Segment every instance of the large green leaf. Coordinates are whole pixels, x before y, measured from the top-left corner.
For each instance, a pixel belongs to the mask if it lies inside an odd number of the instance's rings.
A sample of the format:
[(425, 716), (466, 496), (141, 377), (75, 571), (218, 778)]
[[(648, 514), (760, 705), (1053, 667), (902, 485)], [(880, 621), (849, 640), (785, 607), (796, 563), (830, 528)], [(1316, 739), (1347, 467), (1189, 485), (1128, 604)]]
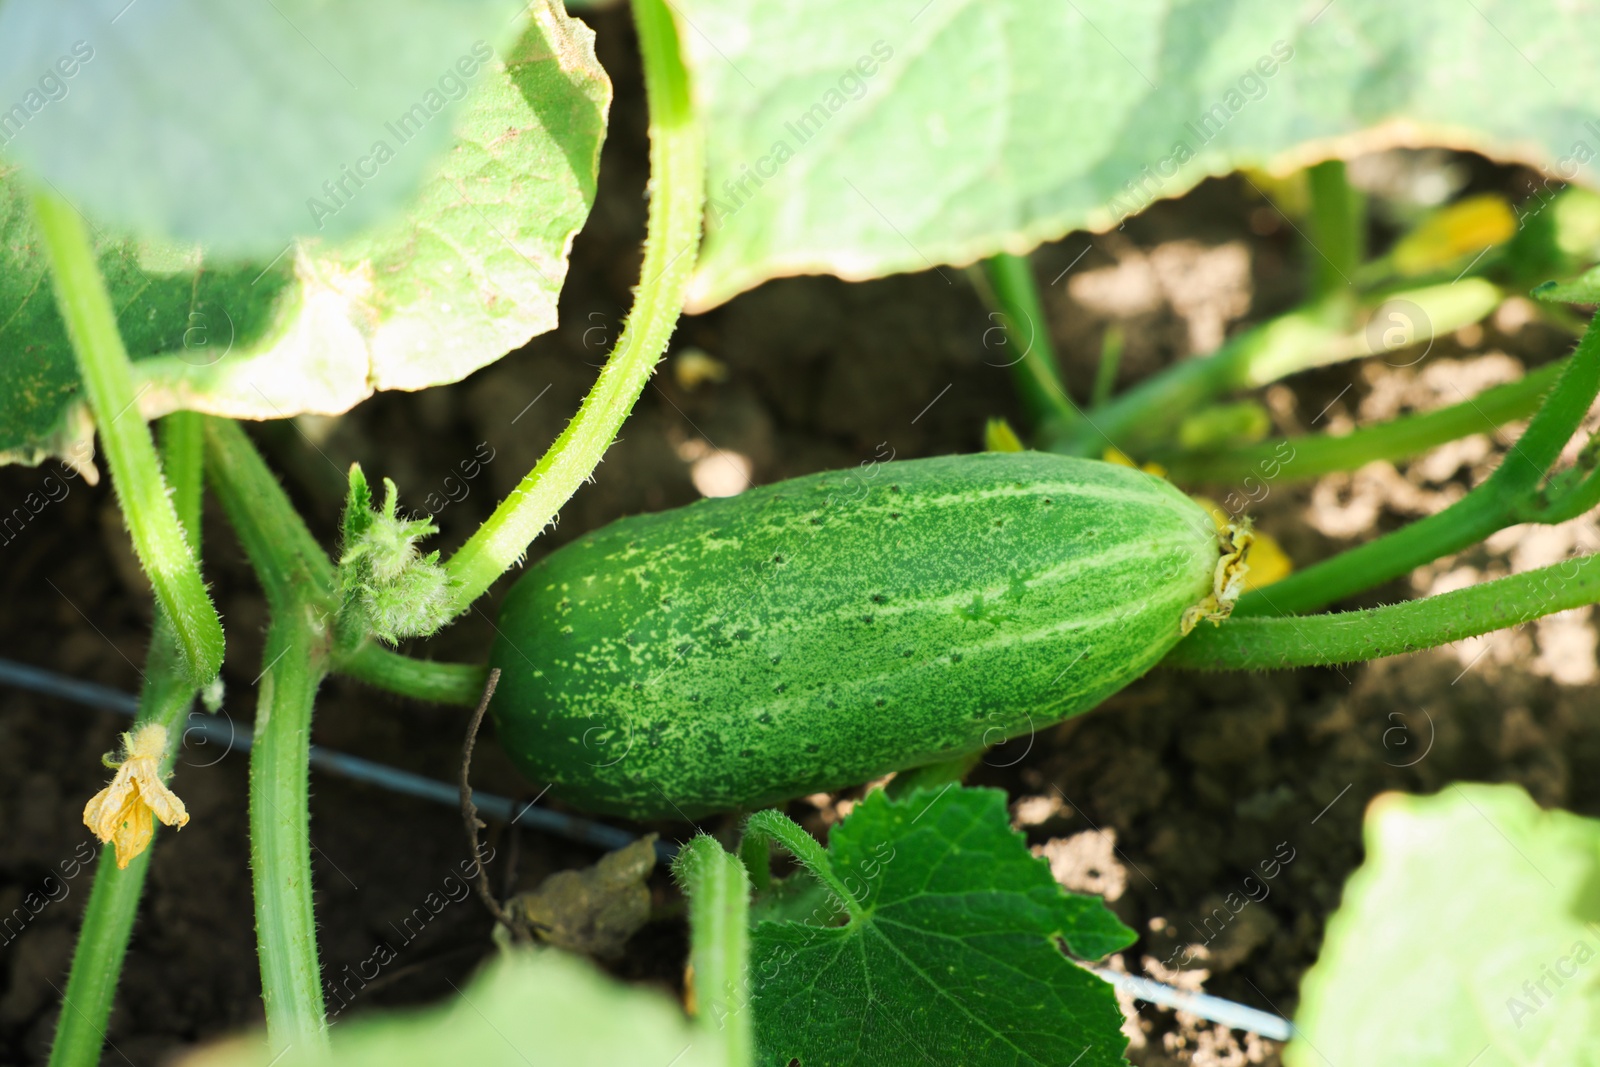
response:
[[(292, 235), (319, 233), (339, 238), (391, 215), (418, 187), (429, 161), (449, 141), (451, 103), (462, 99), (483, 61), (504, 43), (521, 5), (512, 0), (240, 0), (225, 5), (199, 0), (15, 0), (0, 7), (0, 109), (0, 147), (96, 219), (130, 231), (198, 242), (230, 254), (273, 256)], [(379, 141), (391, 149), (342, 195), (324, 189), (373, 152)], [(329, 215), (313, 208), (331, 200)]]
[[(593, 203), (598, 157), (610, 101), (610, 84), (593, 55), (591, 32), (550, 3), (534, 3), (531, 26), (504, 58), (485, 65), (456, 123), (456, 138), (401, 218), (338, 243), (301, 240), (268, 263), (215, 266), (194, 249), (101, 235), (98, 250), (138, 380), (140, 409), (149, 418), (183, 407), (246, 419), (344, 411), (378, 389), (417, 389), (455, 381), (553, 326), (570, 243)], [(0, 168), (0, 460), (35, 462), (52, 453), (86, 463), (88, 420), (82, 409), (73, 357), (53, 302), (42, 250), (32, 230), (26, 186), (16, 170)]]
[(1003, 792), (952, 788), (892, 800), (880, 791), (871, 795), (830, 833), (827, 857), (832, 872), (866, 912), (842, 926), (826, 925), (843, 907), (822, 908), (807, 921), (763, 921), (753, 930), (751, 965), (758, 1057), (762, 1065), (961, 1064), (967, 1067), (1039, 1064), (1093, 1067), (1123, 1063), (1122, 1018), (1110, 986), (1069, 960), (1063, 949), (1092, 960), (1132, 943), (1134, 936), (1096, 898), (1067, 893), (1009, 824)]
[(1541, 810), (1516, 786), (1456, 785), (1430, 797), (1387, 795), (1374, 802), (1365, 824), (1366, 861), (1348, 883), (1341, 906), (1329, 922), (1321, 957), (1304, 981), (1297, 1021), (1299, 1032), (1283, 1059), (1292, 1067), (1358, 1064), (1368, 1067), (1576, 1067), (1600, 1063), (1600, 830), (1600, 823), (1568, 813)]
[(744, 0), (682, 0), (696, 91), (707, 120), (711, 199), (708, 237), (691, 300), (703, 309), (773, 276), (820, 271), (858, 279), (1027, 249), (1078, 228), (1107, 229), (1156, 198), (1179, 195), (1204, 178), (1249, 165), (1284, 167), (1386, 145), (1441, 143), (1546, 165), (1563, 177), (1594, 180), (1586, 164), (1600, 149), (1600, 8), (1559, 0), (1346, 0), (1288, 3), (1278, 0), (900, 0), (752, 4)]
[[(449, 1063), (483, 1067), (618, 1067), (727, 1067), (718, 1037), (693, 1028), (680, 1010), (658, 993), (630, 988), (604, 976), (585, 963), (554, 950), (535, 953), (519, 951), (495, 963), (449, 1003), (437, 1009), (362, 1017), (334, 1027), (330, 1050), (322, 1052), (291, 1046), (276, 1057), (260, 1038), (230, 1043), (184, 1061), (195, 1067), (321, 1067), (435, 1067)], [(376, 951), (369, 961), (376, 976), (389, 960)]]

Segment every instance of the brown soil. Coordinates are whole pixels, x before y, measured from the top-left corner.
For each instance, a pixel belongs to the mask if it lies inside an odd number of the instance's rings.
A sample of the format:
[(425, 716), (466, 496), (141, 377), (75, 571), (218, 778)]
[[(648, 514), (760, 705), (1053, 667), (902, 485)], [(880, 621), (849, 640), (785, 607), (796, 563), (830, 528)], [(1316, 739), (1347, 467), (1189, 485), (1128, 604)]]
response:
[[(1363, 666), (1262, 675), (1151, 675), (1089, 715), (994, 751), (973, 781), (1009, 790), (1021, 825), (1067, 884), (1104, 892), (1142, 938), (1124, 964), (1287, 1015), (1346, 877), (1359, 862), (1362, 808), (1383, 789), (1431, 790), (1457, 779), (1521, 782), (1542, 803), (1600, 815), (1600, 728), (1579, 709), (1593, 702), (1593, 633), (1586, 613), (1487, 642)], [(675, 350), (694, 345), (728, 365), (727, 381), (686, 390), (665, 372), (650, 387), (605, 462), (534, 555), (621, 515), (695, 500), (692, 461), (720, 451), (746, 457), (758, 482), (860, 462), (886, 442), (900, 459), (976, 448), (985, 417), (1019, 413), (985, 314), (961, 271), (945, 270), (854, 286), (822, 277), (774, 282), (682, 327)], [(625, 16), (596, 15), (601, 59), (619, 83), (598, 208), (575, 248), (559, 329), (455, 387), (377, 398), (340, 420), (301, 420), (316, 449), (286, 425), (258, 427), (258, 436), (317, 532), (334, 530), (344, 466), (359, 458), (371, 476), (392, 476), (416, 507), (485, 442), (495, 453), (464, 498), (440, 511), (441, 547), (454, 547), (531, 465), (575, 409), (613, 338), (637, 272), (644, 185), (641, 93)], [(1075, 392), (1086, 394), (1106, 322), (1117, 317), (1129, 333), (1123, 385), (1248, 322), (1287, 308), (1300, 291), (1298, 239), (1244, 183), (1212, 182), (1102, 238), (1075, 234), (1035, 256), (1054, 332)], [(246, 838), (246, 759), (191, 744), (180, 758), (178, 781), (193, 822), (160, 838), (109, 1036), (106, 1062), (146, 1063), (261, 1019)], [(399, 958), (352, 998), (346, 1014), (442, 998), (490, 949), (488, 916), (473, 898), (450, 904), (410, 941), (400, 925), (468, 854), (456, 812), (320, 774), (313, 776), (314, 861), (322, 961), (336, 980), (387, 940)], [(78, 483), (1, 551), (6, 656), (132, 692), (150, 626), (150, 605), (108, 490)], [(0, 697), (0, 913), (6, 915), (91, 842), (78, 817), (123, 724), (115, 716), (8, 689)], [(1297, 560), (1308, 561), (1434, 507), (1492, 467), (1499, 444), (1438, 461), (1274, 489), (1255, 514)], [(90, 877), (83, 873), (18, 932), (0, 934), (0, 1061), (43, 1062)], [(454, 774), (465, 717), (333, 680), (321, 694), (316, 742), (446, 780)], [(266, 609), (234, 539), (214, 509), (206, 514), (206, 565), (229, 630), (226, 715), (249, 722)], [(1367, 418), (1374, 402), (1406, 392), (1419, 369), (1341, 367), (1303, 376), (1270, 397), (1282, 427), (1303, 426), (1332, 401), (1331, 418)], [(1276, 1048), (1146, 1007), (1136, 1019), (1135, 1060), (1146, 1064), (1276, 1062)], [(1502, 314), (1491, 327), (1438, 345), (1428, 359), (1466, 382), (1483, 352), (1504, 352), (1531, 367), (1564, 351), (1561, 335)], [(686, 943), (660, 872), (654, 886), (661, 919), (637, 934), (616, 973), (676, 988)], [(1499, 569), (1528, 542), (1514, 534), (1369, 597), (1390, 599)], [(550, 872), (594, 862), (592, 848), (523, 832), (514, 881), (529, 888)], [(493, 631), (475, 614), (427, 644), (435, 658), (481, 661)], [(530, 792), (490, 744), (482, 745), (476, 784), (509, 795)], [(0, 500), (15, 501), (39, 486), (49, 470), (0, 469)], [(1509, 187), (1511, 173), (1466, 159), (1474, 186)], [(838, 811), (798, 801), (792, 813), (821, 829)], [(665, 837), (683, 838), (688, 826), (660, 825)]]

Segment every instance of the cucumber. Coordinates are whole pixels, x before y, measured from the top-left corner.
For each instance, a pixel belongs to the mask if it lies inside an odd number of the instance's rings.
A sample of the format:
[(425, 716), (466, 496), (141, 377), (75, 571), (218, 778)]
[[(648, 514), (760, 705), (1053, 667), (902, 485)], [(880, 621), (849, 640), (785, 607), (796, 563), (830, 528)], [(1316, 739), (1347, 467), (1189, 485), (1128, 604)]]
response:
[(1169, 483), (1143, 472), (1103, 462), (1032, 452), (994, 453), (894, 462), (798, 478), (738, 495), (615, 522), (554, 552), (527, 571), (506, 597), (490, 662), (503, 671), (492, 706), (501, 742), (523, 772), (581, 810), (635, 817), (694, 817), (719, 810), (762, 806), (972, 752), (1084, 711), (1146, 672), (1179, 640), (1187, 610), (1210, 596), (1220, 580), (1218, 533), (1210, 515)]

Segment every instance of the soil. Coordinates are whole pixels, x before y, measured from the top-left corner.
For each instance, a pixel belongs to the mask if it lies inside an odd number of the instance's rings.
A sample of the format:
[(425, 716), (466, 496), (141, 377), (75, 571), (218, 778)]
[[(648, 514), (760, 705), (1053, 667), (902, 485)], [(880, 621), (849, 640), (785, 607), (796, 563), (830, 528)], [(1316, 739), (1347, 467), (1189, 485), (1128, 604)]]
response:
[[(1382, 790), (1430, 791), (1463, 779), (1521, 783), (1540, 803), (1600, 816), (1600, 727), (1583, 709), (1595, 701), (1594, 633), (1586, 610), (1480, 642), (1361, 666), (1255, 675), (1150, 675), (1089, 715), (994, 750), (971, 780), (1009, 791), (1018, 823), (1068, 886), (1101, 893), (1142, 938), (1117, 965), (1287, 1015), (1346, 878), (1360, 861), (1363, 807)], [(580, 491), (533, 557), (619, 516), (691, 502), (702, 485), (749, 471), (757, 483), (862, 461), (887, 444), (900, 459), (977, 448), (986, 417), (1021, 417), (991, 322), (960, 269), (852, 284), (816, 277), (772, 282), (680, 327), (674, 351), (696, 348), (726, 366), (726, 380), (687, 387), (670, 363), (651, 385), (591, 484)], [(636, 278), (645, 199), (642, 91), (625, 13), (595, 14), (601, 58), (619, 89), (595, 212), (574, 250), (559, 329), (460, 384), (423, 393), (381, 395), (343, 417), (253, 428), (315, 530), (331, 540), (347, 463), (396, 479), (414, 508), (431, 493), (460, 496), (439, 510), (442, 549), (456, 546), (533, 463), (576, 408), (613, 339)], [(1299, 238), (1245, 180), (1213, 181), (1105, 236), (1071, 235), (1033, 257), (1071, 388), (1086, 396), (1107, 324), (1118, 320), (1128, 335), (1122, 386), (1293, 304), (1303, 287)], [(144, 1064), (261, 1020), (246, 842), (246, 758), (189, 743), (177, 769), (191, 824), (160, 837), (109, 1034), (106, 1062)], [(387, 940), (399, 958), (352, 997), (340, 1016), (441, 999), (491, 950), (489, 917), (473, 897), (451, 903), (410, 940), (400, 926), (468, 855), (457, 812), (315, 773), (312, 806), (321, 960), (335, 981)], [(0, 551), (4, 656), (134, 692), (150, 629), (150, 601), (107, 487), (78, 482)], [(0, 916), (95, 844), (79, 820), (124, 722), (113, 715), (10, 689), (0, 696)], [(1439, 342), (1417, 367), (1351, 365), (1304, 375), (1267, 393), (1280, 431), (1370, 420), (1404, 407), (1439, 403), (1560, 355), (1571, 341), (1511, 306), (1490, 323)], [(1507, 438), (1482, 437), (1417, 462), (1273, 488), (1253, 512), (1296, 561), (1309, 561), (1443, 505), (1492, 468)], [(90, 876), (80, 872), (24, 927), (0, 933), (0, 1061), (44, 1061)], [(315, 742), (438, 778), (454, 779), (465, 717), (332, 680), (318, 702)], [(249, 722), (266, 608), (235, 541), (213, 506), (205, 518), (205, 566), (229, 630), (226, 716)], [(1514, 531), (1362, 599), (1371, 604), (1551, 561), (1600, 540), (1581, 522), (1553, 531)], [(1135, 1063), (1276, 1063), (1278, 1046), (1145, 1006), (1130, 1021)], [(658, 916), (608, 968), (629, 979), (679, 990), (686, 943), (667, 878), (652, 882)], [(523, 831), (513, 864), (503, 826), (489, 831), (517, 888), (596, 861), (594, 848)], [(1454, 172), (1472, 189), (1512, 189), (1519, 174), (1475, 158), (1422, 156), (1403, 163)], [(426, 644), (434, 658), (481, 661), (493, 631), (476, 613)], [(479, 746), (476, 785), (514, 797), (534, 795), (491, 744)], [(50, 468), (0, 470), (0, 500), (14, 502), (40, 486)], [(842, 814), (834, 798), (793, 803), (791, 813), (818, 831)], [(455, 478), (484, 444), (494, 455), (473, 480)], [(1223, 902), (1242, 892), (1260, 899), (1235, 912)], [(686, 838), (688, 825), (658, 824), (665, 838)]]

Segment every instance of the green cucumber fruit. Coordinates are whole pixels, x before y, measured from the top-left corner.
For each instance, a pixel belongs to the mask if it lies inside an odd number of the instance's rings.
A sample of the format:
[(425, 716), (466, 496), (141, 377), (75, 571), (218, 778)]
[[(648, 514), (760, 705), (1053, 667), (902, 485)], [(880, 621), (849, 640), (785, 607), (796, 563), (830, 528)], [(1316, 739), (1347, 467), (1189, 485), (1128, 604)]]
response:
[(1178, 641), (1185, 611), (1212, 592), (1220, 552), (1216, 528), (1205, 510), (1161, 478), (1103, 462), (1026, 451), (888, 462), (812, 475), (661, 513), (622, 519), (557, 550), (531, 568), (507, 595), (490, 661), (503, 672), (492, 704), (501, 743), (526, 774), (581, 810), (637, 817), (693, 817), (718, 810), (761, 806), (969, 753), (1086, 710), (1146, 672)]

